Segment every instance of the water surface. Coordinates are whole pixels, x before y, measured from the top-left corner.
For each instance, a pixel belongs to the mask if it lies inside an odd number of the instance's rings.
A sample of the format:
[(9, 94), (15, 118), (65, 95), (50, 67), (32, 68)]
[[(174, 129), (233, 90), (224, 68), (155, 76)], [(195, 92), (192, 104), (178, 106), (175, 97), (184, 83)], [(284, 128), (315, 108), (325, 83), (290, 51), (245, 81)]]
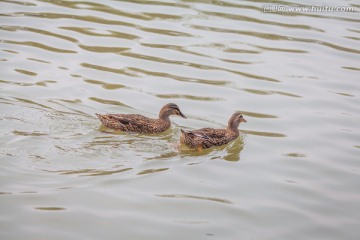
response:
[[(0, 235), (2, 239), (265, 239), (358, 239), (360, 223), (360, 128), (359, 73), (360, 51), (359, 4), (355, 1), (283, 1), (275, 3), (287, 6), (333, 5), (354, 7), (354, 12), (282, 12), (264, 13), (263, 7), (268, 1), (164, 1), (67, 1), (39, 0), (19, 1), (7, 0), (0, 3), (0, 53), (1, 67), (0, 90), (0, 212)], [(170, 101), (178, 104), (188, 119), (172, 117), (173, 126), (167, 132), (157, 135), (128, 134), (103, 132), (95, 113), (137, 113), (156, 118), (161, 107)], [(198, 152), (179, 147), (180, 130), (207, 127), (224, 128), (231, 114), (241, 110), (248, 122), (241, 125), (241, 137), (228, 145)]]

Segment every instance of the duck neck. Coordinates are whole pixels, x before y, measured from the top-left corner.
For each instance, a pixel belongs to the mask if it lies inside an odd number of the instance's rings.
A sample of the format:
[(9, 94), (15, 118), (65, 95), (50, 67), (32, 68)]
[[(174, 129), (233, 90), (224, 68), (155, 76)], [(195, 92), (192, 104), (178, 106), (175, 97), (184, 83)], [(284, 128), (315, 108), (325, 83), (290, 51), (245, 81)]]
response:
[(239, 123), (229, 122), (227, 129), (227, 130), (232, 132), (236, 134), (237, 135), (239, 135), (239, 131), (238, 126), (239, 128)]
[(167, 112), (161, 111), (159, 114), (159, 119), (164, 120), (162, 121), (170, 122), (169, 114)]

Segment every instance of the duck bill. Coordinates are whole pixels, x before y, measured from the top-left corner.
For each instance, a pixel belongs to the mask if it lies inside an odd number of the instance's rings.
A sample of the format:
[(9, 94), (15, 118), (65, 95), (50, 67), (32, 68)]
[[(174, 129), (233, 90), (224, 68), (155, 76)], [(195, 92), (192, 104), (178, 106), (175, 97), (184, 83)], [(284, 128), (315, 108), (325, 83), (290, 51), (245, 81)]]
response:
[(179, 116), (181, 116), (181, 117), (186, 119), (187, 118), (179, 109)]
[(241, 122), (247, 122), (247, 120), (242, 117), (241, 120)]

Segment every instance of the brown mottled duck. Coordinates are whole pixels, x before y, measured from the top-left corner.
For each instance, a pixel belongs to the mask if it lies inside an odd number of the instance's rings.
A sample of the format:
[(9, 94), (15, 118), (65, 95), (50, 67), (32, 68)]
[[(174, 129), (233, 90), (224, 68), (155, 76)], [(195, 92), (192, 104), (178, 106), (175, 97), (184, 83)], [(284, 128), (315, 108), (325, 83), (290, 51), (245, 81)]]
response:
[(220, 146), (226, 144), (235, 139), (239, 136), (239, 132), (238, 127), (241, 122), (247, 122), (243, 116), (240, 112), (235, 112), (228, 121), (228, 125), (226, 129), (222, 129), (204, 128), (196, 130), (190, 131), (185, 131), (181, 129), (181, 133), (180, 142), (191, 148), (204, 149), (209, 148), (213, 146)]
[(158, 119), (153, 119), (137, 114), (105, 114), (107, 115), (96, 114), (96, 115), (104, 126), (109, 128), (126, 132), (150, 133), (158, 133), (166, 131), (171, 125), (169, 117), (171, 115), (178, 115), (186, 119), (186, 116), (182, 113), (177, 105), (173, 103), (169, 103), (164, 106), (160, 111)]

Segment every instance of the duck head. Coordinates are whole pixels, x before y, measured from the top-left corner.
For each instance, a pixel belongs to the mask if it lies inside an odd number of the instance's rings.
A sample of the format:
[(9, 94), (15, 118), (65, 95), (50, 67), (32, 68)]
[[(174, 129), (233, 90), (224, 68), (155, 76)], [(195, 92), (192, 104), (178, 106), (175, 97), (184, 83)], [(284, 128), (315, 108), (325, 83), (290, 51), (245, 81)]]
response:
[(235, 112), (231, 117), (228, 122), (228, 129), (230, 129), (234, 131), (238, 131), (239, 124), (242, 122), (247, 122), (244, 118), (242, 114), (239, 112)]
[(170, 115), (177, 115), (183, 117), (181, 118), (186, 118), (186, 116), (182, 113), (177, 105), (173, 103), (168, 103), (170, 104), (167, 104), (161, 109), (159, 114), (159, 118), (164, 120), (168, 119)]

